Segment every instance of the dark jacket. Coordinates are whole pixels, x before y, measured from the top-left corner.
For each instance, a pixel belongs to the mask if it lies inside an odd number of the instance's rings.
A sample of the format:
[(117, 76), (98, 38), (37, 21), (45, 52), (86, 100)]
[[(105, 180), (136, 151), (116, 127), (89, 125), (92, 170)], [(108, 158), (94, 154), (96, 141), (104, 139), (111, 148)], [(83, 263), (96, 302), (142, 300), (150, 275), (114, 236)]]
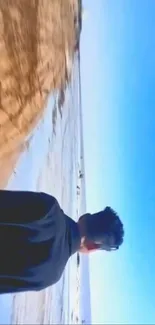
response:
[(0, 191), (0, 293), (9, 293), (25, 291), (40, 290), (56, 283), (60, 278), (64, 270), (66, 264), (70, 256), (76, 252), (80, 246), (80, 236), (77, 223), (64, 214), (55, 198), (44, 193), (9, 191)]

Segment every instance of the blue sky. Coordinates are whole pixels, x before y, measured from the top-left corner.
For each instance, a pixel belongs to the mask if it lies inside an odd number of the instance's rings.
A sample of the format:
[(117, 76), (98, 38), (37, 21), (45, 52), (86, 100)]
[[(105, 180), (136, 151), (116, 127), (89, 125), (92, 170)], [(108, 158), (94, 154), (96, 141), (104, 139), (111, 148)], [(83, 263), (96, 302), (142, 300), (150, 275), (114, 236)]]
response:
[(155, 324), (155, 316), (154, 300), (155, 294), (155, 237), (154, 233), (155, 225), (155, 128), (155, 96), (154, 92), (155, 84), (155, 0), (95, 0), (84, 0), (84, 6), (88, 11), (87, 18), (83, 23), (81, 46), (81, 57), (84, 131), (87, 196), (87, 209), (91, 212), (103, 209), (106, 205), (110, 205), (117, 210), (124, 223), (126, 233), (125, 242), (118, 253), (94, 253), (91, 257), (90, 262), (92, 301), (92, 311), (93, 323), (146, 324)]

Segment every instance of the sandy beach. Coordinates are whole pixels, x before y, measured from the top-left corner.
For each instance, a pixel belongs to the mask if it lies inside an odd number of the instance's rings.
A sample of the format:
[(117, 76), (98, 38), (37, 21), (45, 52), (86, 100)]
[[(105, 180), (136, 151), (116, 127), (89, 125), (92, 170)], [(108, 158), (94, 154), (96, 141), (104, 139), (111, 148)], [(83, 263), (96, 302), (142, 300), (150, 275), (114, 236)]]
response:
[[(30, 136), (29, 146), (22, 154), (14, 171), (8, 185), (8, 189), (23, 189), (40, 191), (44, 191), (56, 196), (66, 213), (77, 219), (81, 209), (85, 210), (85, 203), (81, 195), (84, 191), (84, 179), (79, 179), (79, 173), (82, 167), (81, 155), (81, 131), (80, 126), (81, 120), (79, 101), (79, 60), (75, 58), (72, 80), (70, 85), (67, 90), (64, 104), (62, 118), (58, 109), (54, 132), (53, 129), (52, 110), (58, 102), (58, 94), (53, 95), (49, 99), (43, 118)], [(15, 324), (36, 324), (59, 323), (63, 324), (68, 323), (80, 323), (80, 288), (79, 284), (80, 271), (77, 266), (77, 254), (70, 259), (65, 272), (58, 284), (53, 287), (38, 293), (24, 293), (16, 295), (6, 295), (1, 298), (5, 305), (0, 322), (10, 323)], [(80, 190), (76, 188), (79, 186)]]
[[(66, 213), (76, 220), (80, 214), (85, 213), (85, 179), (78, 176), (84, 172), (83, 137), (81, 129), (81, 104), (80, 71), (78, 52), (78, 18), (78, 1), (48, 0), (0, 0), (0, 52), (1, 56), (0, 69), (0, 181), (0, 188), (41, 191), (49, 193), (55, 196)], [(0, 295), (0, 324), (53, 324), (80, 323), (80, 268), (77, 262), (77, 253), (70, 260), (60, 281), (54, 286), (38, 293), (25, 293), (14, 295)]]

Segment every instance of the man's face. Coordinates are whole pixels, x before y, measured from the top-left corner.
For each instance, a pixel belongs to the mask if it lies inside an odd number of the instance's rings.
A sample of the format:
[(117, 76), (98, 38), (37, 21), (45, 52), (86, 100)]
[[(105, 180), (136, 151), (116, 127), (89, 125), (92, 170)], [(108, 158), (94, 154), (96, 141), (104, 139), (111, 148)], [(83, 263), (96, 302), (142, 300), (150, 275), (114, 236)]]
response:
[(115, 248), (115, 239), (113, 235), (104, 235), (103, 240), (100, 244), (100, 249), (108, 251), (114, 250)]
[(113, 235), (104, 235), (102, 242), (100, 241), (95, 241), (97, 242), (90, 241), (85, 238), (83, 240), (81, 247), (80, 252), (88, 254), (89, 253), (93, 251), (100, 250), (110, 251), (114, 249), (115, 249), (115, 239)]
[(83, 238), (81, 244), (80, 252), (83, 253), (87, 254), (98, 249), (99, 249), (99, 246), (101, 246), (97, 243), (92, 242), (94, 241), (90, 241), (84, 237)]

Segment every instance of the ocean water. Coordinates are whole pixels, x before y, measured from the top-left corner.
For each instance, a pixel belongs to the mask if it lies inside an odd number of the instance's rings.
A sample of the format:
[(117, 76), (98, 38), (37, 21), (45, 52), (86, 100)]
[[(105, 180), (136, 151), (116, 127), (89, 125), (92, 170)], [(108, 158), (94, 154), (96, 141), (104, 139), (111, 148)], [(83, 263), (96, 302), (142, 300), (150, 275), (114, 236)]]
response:
[[(21, 156), (8, 185), (8, 189), (18, 189), (27, 190), (44, 191), (53, 195), (57, 198), (64, 211), (76, 221), (79, 215), (85, 213), (86, 208), (85, 195), (85, 178), (79, 178), (80, 172), (84, 173), (83, 136), (82, 132), (81, 115), (80, 81), (79, 74), (79, 61), (75, 59), (72, 81), (67, 90), (65, 102), (62, 109), (62, 117), (58, 109), (55, 113), (54, 124), (53, 119), (52, 112), (57, 102), (57, 93), (53, 94), (48, 101), (44, 116), (30, 136), (29, 148)], [(90, 316), (89, 295), (89, 276), (88, 259), (85, 257), (85, 273), (81, 267), (77, 265), (77, 253), (69, 261), (62, 277), (58, 283), (52, 287), (37, 293), (33, 292), (14, 295), (0, 295), (0, 324), (64, 324), (69, 324), (81, 323), (81, 317), (84, 318), (85, 308), (81, 308), (81, 297), (85, 297), (84, 292), (87, 294), (87, 311)], [(85, 280), (81, 280), (84, 273), (85, 275)], [(88, 323), (84, 320), (83, 323)]]

